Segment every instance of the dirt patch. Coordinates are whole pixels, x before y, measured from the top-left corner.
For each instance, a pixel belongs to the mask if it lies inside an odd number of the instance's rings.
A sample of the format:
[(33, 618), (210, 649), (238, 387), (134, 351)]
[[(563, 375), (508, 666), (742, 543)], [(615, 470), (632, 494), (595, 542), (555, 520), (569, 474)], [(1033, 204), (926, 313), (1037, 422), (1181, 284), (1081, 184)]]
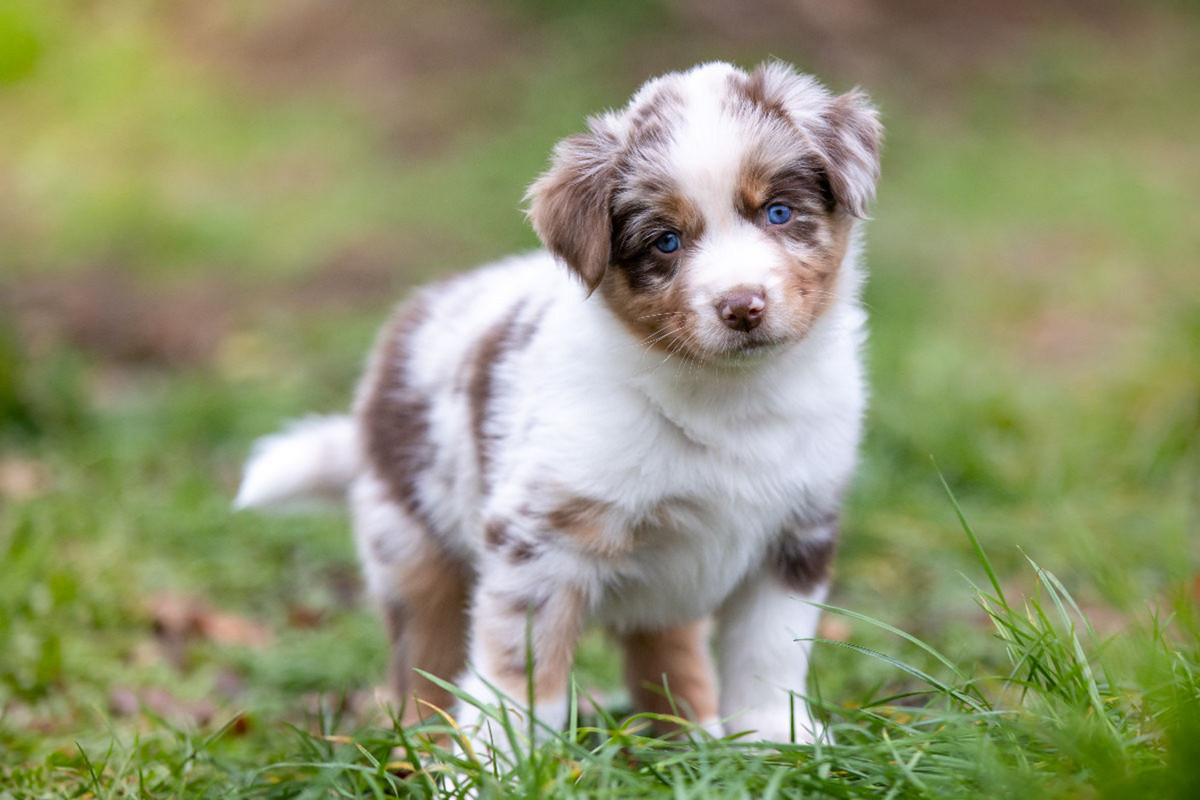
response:
[(399, 300), (412, 276), (419, 275), (419, 271), (409, 267), (421, 258), (412, 258), (413, 249), (409, 248), (410, 255), (403, 256), (404, 245), (400, 242), (380, 240), (362, 240), (344, 247), (332, 255), (320, 269), (307, 276), (275, 287), (267, 292), (267, 299), (278, 306), (297, 311), (352, 308), (367, 312), (388, 307)]
[(113, 268), (97, 268), (77, 273), (39, 277), (16, 284), (0, 286), (0, 312), (14, 323), (25, 352), (34, 357), (46, 353), (61, 342), (69, 342), (83, 351), (113, 361), (128, 363), (152, 363), (178, 367), (204, 360), (213, 351), (230, 322), (231, 305), (226, 291), (211, 283), (153, 289), (136, 284), (131, 277)]
[(192, 58), (225, 75), (236, 87), (274, 99), (333, 93), (351, 107), (377, 120), (398, 149), (411, 153), (431, 153), (445, 145), (444, 131), (471, 115), (453, 99), (437, 92), (436, 87), (449, 81), (485, 78), (512, 55), (527, 52), (527, 33), (503, 4), (451, 0), (431, 4), (406, 0), (293, 0), (255, 4), (249, 12), (243, 3), (174, 3), (164, 20), (167, 33)]
[(116, 267), (95, 267), (64, 274), (37, 275), (0, 285), (0, 316), (15, 328), (24, 355), (33, 359), (66, 344), (101, 362), (125, 366), (180, 368), (207, 365), (217, 356), (222, 343), (233, 332), (261, 315), (264, 308), (298, 314), (352, 308), (368, 312), (382, 311), (402, 296), (406, 271), (399, 269), (395, 243), (360, 242), (334, 254), (321, 268), (303, 277), (275, 283), (250, 283), (226, 276), (189, 277), (182, 280), (141, 281)]
[(1027, 46), (1039, 31), (1071, 26), (1112, 33), (1123, 31), (1132, 12), (1110, 0), (1015, 0), (1006, 3), (993, 0), (842, 0), (832, 3), (821, 0), (753, 0), (744, 3), (725, 0), (670, 0), (675, 17), (688, 23), (693, 34), (739, 47), (777, 54), (800, 54), (822, 73), (839, 74), (874, 85), (896, 84), (898, 76), (924, 90), (958, 84), (964, 77)]

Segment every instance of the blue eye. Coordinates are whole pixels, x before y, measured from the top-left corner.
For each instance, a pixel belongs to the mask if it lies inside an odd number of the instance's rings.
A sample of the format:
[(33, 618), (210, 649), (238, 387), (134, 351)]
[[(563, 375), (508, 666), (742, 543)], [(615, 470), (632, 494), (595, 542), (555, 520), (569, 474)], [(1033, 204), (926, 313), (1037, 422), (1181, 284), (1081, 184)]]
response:
[(792, 217), (792, 209), (786, 205), (781, 203), (774, 203), (767, 207), (767, 218), (770, 224), (776, 225), (785, 223)]
[(658, 237), (654, 242), (654, 246), (663, 253), (671, 253), (677, 251), (681, 245), (679, 236), (675, 233), (671, 232), (667, 232)]

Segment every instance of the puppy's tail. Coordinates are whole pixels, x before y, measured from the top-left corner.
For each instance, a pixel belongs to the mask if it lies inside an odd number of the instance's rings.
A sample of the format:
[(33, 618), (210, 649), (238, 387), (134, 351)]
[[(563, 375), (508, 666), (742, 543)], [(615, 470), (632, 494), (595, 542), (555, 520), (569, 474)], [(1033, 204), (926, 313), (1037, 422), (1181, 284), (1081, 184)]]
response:
[(260, 439), (256, 442), (234, 502), (235, 509), (258, 508), (277, 510), (301, 507), (325, 500), (343, 501), (346, 490), (362, 468), (361, 446), (357, 427), (351, 416), (315, 416), (294, 422), (283, 431)]

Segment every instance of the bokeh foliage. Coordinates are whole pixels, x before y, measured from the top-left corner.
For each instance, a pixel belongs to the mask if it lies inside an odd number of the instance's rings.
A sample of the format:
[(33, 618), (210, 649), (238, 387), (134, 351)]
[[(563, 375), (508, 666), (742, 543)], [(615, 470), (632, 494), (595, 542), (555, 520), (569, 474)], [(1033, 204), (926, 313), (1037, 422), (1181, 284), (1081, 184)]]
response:
[[(33, 794), (91, 785), (79, 756), (142, 736), (128, 758), (171, 786), (188, 753), (236, 716), (240, 723), (216, 741), (215, 793), (257, 778), (246, 765), (297, 758), (284, 724), (310, 725), (309, 709), (349, 692), (341, 732), (372, 721), (371, 687), (383, 672), (382, 634), (357, 595), (353, 548), (337, 513), (282, 519), (229, 513), (228, 502), (249, 443), (290, 416), (344, 408), (375, 328), (408, 286), (536, 243), (520, 213), (521, 195), (556, 139), (579, 129), (586, 114), (621, 103), (645, 76), (718, 57), (749, 65), (772, 54), (818, 72), (838, 91), (861, 83), (879, 103), (888, 131), (883, 180), (868, 232), (873, 400), (861, 472), (848, 503), (834, 603), (895, 625), (928, 641), (973, 675), (1005, 668), (992, 624), (970, 597), (983, 572), (937, 476), (941, 469), (991, 557), (1009, 600), (1038, 591), (1026, 554), (1059, 577), (1098, 630), (1099, 648), (1120, 676), (1107, 690), (1152, 713), (1180, 744), (1165, 760), (1186, 764), (1194, 686), (1200, 415), (1200, 102), (1200, 16), (1186, 3), (929, 4), (868, 2), (841, 12), (804, 3), (405, 2), (312, 0), (286, 3), (7, 0), (0, 8), (0, 776)], [(1093, 723), (1071, 718), (1057, 741), (1031, 740), (1028, 767), (994, 752), (995, 789), (1020, 774), (1044, 790), (1043, 765), (1065, 795), (1090, 796), (1139, 774), (1141, 756), (1112, 755), (1107, 779), (1047, 758)], [(826, 702), (856, 706), (912, 687), (912, 677), (885, 661), (833, 646), (819, 649), (817, 675)], [(843, 619), (824, 633), (929, 668), (928, 654), (871, 625)], [(603, 640), (592, 634), (580, 658), (583, 683), (608, 693), (618, 674)], [(1152, 654), (1181, 639), (1190, 650), (1173, 670)], [(163, 609), (191, 603), (182, 627)], [(681, 785), (708, 773), (678, 764)]]

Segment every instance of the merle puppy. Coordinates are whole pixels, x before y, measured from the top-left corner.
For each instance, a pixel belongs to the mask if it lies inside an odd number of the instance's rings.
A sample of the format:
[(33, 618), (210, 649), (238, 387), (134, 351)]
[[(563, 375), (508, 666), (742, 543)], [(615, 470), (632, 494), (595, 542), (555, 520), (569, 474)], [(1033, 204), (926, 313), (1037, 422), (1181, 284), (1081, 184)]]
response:
[[(860, 351), (865, 335), (858, 231), (877, 179), (881, 127), (863, 94), (830, 95), (815, 79), (773, 62), (748, 73), (720, 62), (650, 80), (623, 110), (601, 114), (556, 147), (550, 168), (528, 190), (529, 216), (547, 250), (510, 258), (420, 291), (399, 308), (380, 336), (350, 416), (308, 420), (261, 442), (248, 467), (237, 503), (257, 507), (346, 489), (369, 588), (380, 604), (392, 648), (392, 685), (410, 720), (427, 711), (413, 697), (445, 707), (452, 699), (412, 669), (454, 680), (481, 699), (523, 704), (531, 667), (537, 717), (554, 726), (565, 720), (568, 672), (578, 637), (590, 620), (607, 628), (624, 647), (630, 692), (643, 710), (683, 713), (712, 730), (751, 730), (767, 741), (818, 735), (802, 702), (789, 703), (789, 692), (804, 694), (809, 645), (826, 589), (842, 495), (854, 467), (866, 396)], [(474, 708), (462, 708), (458, 720), (467, 727), (486, 724)], [(714, 632), (719, 671), (709, 654)]]

